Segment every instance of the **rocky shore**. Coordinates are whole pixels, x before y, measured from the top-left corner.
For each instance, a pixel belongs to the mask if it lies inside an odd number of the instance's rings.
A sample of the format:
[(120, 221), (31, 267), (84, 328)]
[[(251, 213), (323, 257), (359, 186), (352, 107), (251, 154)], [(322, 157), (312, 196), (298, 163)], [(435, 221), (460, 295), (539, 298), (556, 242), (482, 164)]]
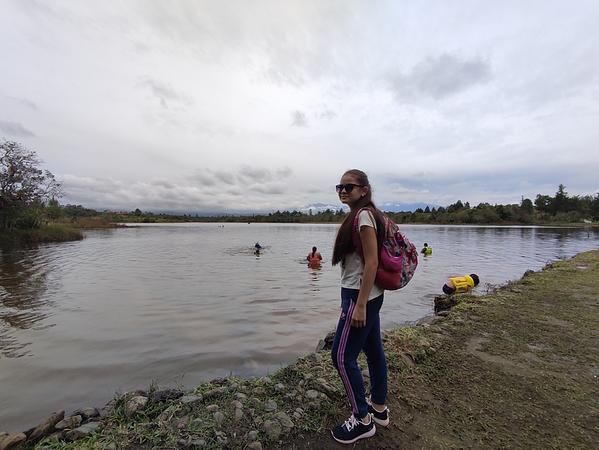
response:
[[(520, 281), (508, 284), (483, 297), (461, 296), (452, 299), (452, 308), (423, 321), (417, 326), (390, 330), (384, 336), (389, 372), (389, 404), (392, 425), (385, 429), (379, 428), (375, 436), (358, 444), (362, 448), (444, 448), (448, 447), (593, 448), (599, 440), (599, 319), (599, 251), (591, 251), (550, 265), (540, 272), (528, 272)], [(204, 383), (190, 391), (152, 387), (118, 396), (102, 408), (84, 408), (65, 415), (64, 410), (54, 413), (40, 425), (22, 433), (0, 434), (0, 450), (19, 448), (61, 449), (218, 448), (260, 449), (265, 448), (340, 448), (329, 436), (328, 428), (349, 416), (344, 393), (327, 351), (325, 338), (317, 350), (269, 376), (256, 379), (223, 378)]]

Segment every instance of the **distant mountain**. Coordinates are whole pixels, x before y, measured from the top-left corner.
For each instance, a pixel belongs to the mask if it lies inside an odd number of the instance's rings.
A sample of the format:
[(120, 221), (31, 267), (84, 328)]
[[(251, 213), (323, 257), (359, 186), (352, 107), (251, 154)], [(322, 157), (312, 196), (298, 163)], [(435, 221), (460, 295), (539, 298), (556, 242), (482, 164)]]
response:
[[(384, 211), (395, 212), (413, 212), (419, 208), (425, 209), (427, 205), (432, 209), (433, 207), (438, 208), (438, 205), (421, 202), (411, 203), (387, 202), (377, 203), (377, 207)], [(325, 211), (328, 209), (335, 211), (341, 208), (347, 211), (348, 210), (346, 206), (338, 204), (333, 204), (315, 203), (299, 209), (301, 212), (308, 213), (310, 209), (314, 213)]]
[(332, 211), (338, 211), (339, 209), (343, 209), (348, 210), (345, 206), (337, 203), (337, 204), (314, 203), (299, 209), (302, 213), (309, 213), (310, 209), (314, 213), (322, 212), (328, 209)]
[(413, 212), (419, 208), (425, 209), (427, 205), (431, 209), (434, 207), (438, 209), (439, 205), (430, 204), (421, 202), (411, 203), (388, 202), (384, 202), (377, 205), (380, 209), (384, 211), (395, 212)]

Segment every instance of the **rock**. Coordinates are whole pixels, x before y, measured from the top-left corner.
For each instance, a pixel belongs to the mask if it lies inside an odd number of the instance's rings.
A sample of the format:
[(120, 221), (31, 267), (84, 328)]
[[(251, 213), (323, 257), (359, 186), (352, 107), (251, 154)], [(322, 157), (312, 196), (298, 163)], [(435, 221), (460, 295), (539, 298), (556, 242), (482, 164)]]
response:
[(315, 390), (308, 390), (307, 392), (306, 390), (305, 396), (309, 399), (313, 400), (318, 398), (319, 394), (319, 392)]
[(34, 443), (40, 440), (53, 432), (57, 423), (64, 419), (65, 413), (64, 409), (59, 411), (55, 412), (43, 422), (34, 429), (27, 437), (28, 442)]
[(192, 439), (190, 443), (190, 446), (193, 448), (204, 448), (206, 445), (206, 441), (203, 439)]
[(222, 445), (226, 445), (228, 442), (227, 434), (221, 431), (215, 431), (215, 434), (217, 442), (218, 443)]
[[(454, 306), (458, 303), (457, 297), (453, 296), (440, 295), (434, 298), (434, 311), (437, 312), (441, 310), (445, 310), (449, 309)], [(428, 317), (420, 320), (419, 324), (424, 322)], [(427, 322), (430, 323), (432, 322)]]
[(74, 440), (86, 437), (94, 432), (102, 425), (98, 422), (89, 422), (77, 428), (66, 433), (65, 437), (69, 440)]
[(258, 441), (253, 441), (247, 445), (247, 449), (254, 450), (262, 450), (262, 444)]
[(285, 390), (285, 385), (281, 383), (277, 383), (274, 387), (276, 391), (282, 392), (281, 391)]
[(140, 411), (144, 409), (144, 408), (148, 402), (148, 397), (139, 395), (135, 396), (128, 400), (125, 406), (125, 412), (127, 417), (131, 417)]
[(369, 379), (370, 378), (369, 371), (367, 369), (363, 369), (361, 373), (362, 373), (362, 377), (365, 379)]
[(280, 435), (282, 431), (282, 429), (281, 425), (278, 421), (274, 420), (266, 420), (263, 425), (263, 427), (268, 437), (272, 440), (276, 440)]
[(189, 424), (189, 416), (185, 416), (177, 420), (176, 425), (177, 429), (181, 430), (186, 428)]
[(219, 410), (219, 406), (215, 404), (210, 404), (212, 405), (209, 405), (205, 408), (210, 412), (215, 412)]
[(177, 444), (178, 448), (186, 448), (190, 447), (191, 443), (191, 441), (188, 437), (187, 439), (179, 439), (177, 440)]
[(319, 352), (323, 350), (331, 349), (332, 347), (335, 335), (335, 330), (329, 332), (323, 339), (319, 341), (316, 347), (316, 352)]
[(292, 428), (294, 427), (294, 423), (286, 413), (282, 411), (279, 412), (275, 414), (275, 416), (279, 421), (283, 427), (288, 428)]
[(203, 398), (206, 400), (210, 400), (210, 399), (221, 396), (229, 391), (229, 388), (226, 386), (220, 386), (222, 387), (215, 388), (208, 391), (203, 394)]
[(526, 270), (524, 274), (523, 273), (523, 278), (531, 275), (535, 273), (534, 272), (533, 270)]
[(322, 378), (318, 378), (317, 380), (316, 378), (316, 382), (320, 388), (322, 390), (328, 393), (333, 394), (337, 393), (338, 391), (336, 388), (328, 384), (326, 380)]
[(81, 415), (74, 415), (62, 420), (55, 425), (55, 429), (60, 430), (68, 429), (72, 429), (76, 428), (80, 426), (83, 419)]
[(213, 417), (217, 425), (218, 426), (222, 425), (223, 422), (225, 417), (223, 413), (219, 411), (215, 411), (217, 412), (214, 412)]
[(182, 404), (191, 408), (195, 407), (202, 403), (203, 399), (202, 395), (187, 395), (180, 397), (180, 399), (179, 399)]
[(0, 450), (7, 450), (15, 448), (27, 440), (27, 436), (23, 433), (14, 433), (1, 438), (0, 439)]
[(173, 389), (169, 388), (170, 389), (163, 389), (155, 391), (150, 395), (149, 400), (152, 403), (162, 403), (171, 400), (175, 400), (183, 396), (185, 394), (181, 390), (177, 389)]
[(270, 377), (266, 376), (258, 379), (258, 383), (266, 384), (270, 384), (272, 383), (272, 379)]
[(100, 413), (97, 408), (93, 407), (87, 407), (85, 408), (81, 408), (76, 410), (72, 412), (71, 416), (73, 416), (80, 415), (84, 421), (85, 420), (100, 416)]
[(247, 398), (247, 395), (241, 392), (237, 392), (236, 394), (235, 392), (235, 397), (239, 400), (243, 401), (244, 400)]
[(267, 392), (262, 388), (260, 387), (256, 387), (254, 390), (254, 394), (259, 395), (263, 395)]
[(237, 400), (230, 401), (234, 408), (242, 409), (243, 408), (243, 404), (241, 402)]
[(270, 399), (266, 402), (265, 409), (265, 410), (269, 412), (276, 411), (278, 407), (276, 402), (274, 400)]
[(318, 363), (322, 362), (323, 357), (321, 353), (317, 352), (313, 352), (315, 353), (311, 353), (308, 357), (312, 362)]
[(243, 410), (239, 408), (236, 408), (235, 411), (234, 415), (234, 419), (237, 421), (242, 419), (244, 414), (243, 415)]
[(312, 373), (308, 372), (306, 373), (304, 373), (303, 379), (307, 381), (312, 379), (313, 377), (314, 379), (314, 375)]
[(449, 315), (450, 313), (450, 311), (448, 310), (441, 310), (436, 313), (437, 317), (438, 316), (444, 317)]
[(253, 441), (254, 441), (257, 439), (258, 435), (258, 431), (254, 430), (251, 430), (248, 434), (247, 436), (248, 440)]
[(114, 398), (108, 402), (99, 412), (100, 412), (100, 417), (104, 417), (112, 413), (117, 403), (117, 400), (118, 399)]

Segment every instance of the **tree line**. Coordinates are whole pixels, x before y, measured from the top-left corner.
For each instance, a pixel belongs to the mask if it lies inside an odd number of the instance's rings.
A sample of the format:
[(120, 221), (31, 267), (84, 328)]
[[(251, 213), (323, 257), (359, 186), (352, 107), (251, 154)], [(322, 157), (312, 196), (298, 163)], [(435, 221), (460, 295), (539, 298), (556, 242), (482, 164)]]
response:
[[(63, 195), (62, 186), (49, 171), (40, 169), (40, 161), (35, 152), (28, 150), (16, 142), (4, 141), (0, 143), (0, 231), (4, 232), (17, 229), (35, 229), (45, 223), (62, 221), (73, 222), (95, 217), (116, 222), (154, 223), (159, 222), (258, 222), (281, 223), (337, 223), (342, 221), (346, 214), (343, 209), (327, 209), (319, 212), (279, 211), (265, 214), (204, 216), (189, 214), (171, 214), (143, 212), (138, 208), (130, 212), (122, 213), (107, 211), (100, 212), (80, 205), (60, 205), (59, 200)], [(560, 184), (554, 196), (538, 194), (534, 201), (523, 198), (520, 203), (507, 205), (483, 203), (473, 206), (460, 200), (446, 207), (432, 207), (420, 208), (413, 212), (388, 212), (389, 216), (398, 223), (465, 224), (521, 224), (572, 223), (590, 220), (599, 221), (599, 194), (569, 196), (564, 185)]]

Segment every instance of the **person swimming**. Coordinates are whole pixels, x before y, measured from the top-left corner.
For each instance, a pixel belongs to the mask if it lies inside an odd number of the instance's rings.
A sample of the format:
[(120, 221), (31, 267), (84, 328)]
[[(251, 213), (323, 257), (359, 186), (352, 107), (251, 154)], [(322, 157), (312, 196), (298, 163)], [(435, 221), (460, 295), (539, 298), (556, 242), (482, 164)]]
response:
[(448, 295), (452, 295), (456, 293), (465, 293), (471, 291), (474, 287), (478, 285), (480, 281), (478, 275), (473, 273), (469, 275), (465, 275), (461, 277), (450, 277), (443, 287), (443, 292)]
[(428, 243), (424, 243), (424, 245), (420, 252), (421, 253), (425, 256), (433, 255), (432, 254), (432, 247), (429, 246)]
[(321, 264), (322, 258), (321, 254), (317, 251), (317, 247), (315, 246), (313, 247), (312, 248), (312, 252), (307, 255), (308, 266), (311, 268), (319, 268)]

